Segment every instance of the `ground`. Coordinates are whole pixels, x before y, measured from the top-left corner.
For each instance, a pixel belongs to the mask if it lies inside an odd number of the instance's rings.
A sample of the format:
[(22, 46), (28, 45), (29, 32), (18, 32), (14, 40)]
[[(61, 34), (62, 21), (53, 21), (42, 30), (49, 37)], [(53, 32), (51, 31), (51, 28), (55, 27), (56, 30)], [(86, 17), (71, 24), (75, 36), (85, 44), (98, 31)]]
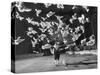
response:
[[(54, 58), (53, 54), (52, 56), (47, 56), (32, 58), (18, 60), (17, 59), (15, 63), (16, 67), (15, 70), (16, 68), (16, 73), (20, 73), (35, 72), (39, 72), (52, 71), (56, 71), (69, 70), (73, 70), (86, 69), (90, 69), (97, 68), (97, 55), (88, 54), (82, 55), (77, 55), (79, 54), (75, 55), (61, 54), (60, 61), (58, 65), (55, 65), (54, 62)], [(65, 64), (63, 63), (64, 61), (65, 63)]]

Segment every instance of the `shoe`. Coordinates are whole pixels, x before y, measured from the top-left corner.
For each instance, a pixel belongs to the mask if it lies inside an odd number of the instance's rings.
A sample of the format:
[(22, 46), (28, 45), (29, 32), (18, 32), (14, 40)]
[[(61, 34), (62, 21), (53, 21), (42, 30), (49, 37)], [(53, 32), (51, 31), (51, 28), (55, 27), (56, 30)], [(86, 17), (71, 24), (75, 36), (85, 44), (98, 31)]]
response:
[(55, 66), (57, 63), (56, 59), (54, 62)]
[(68, 67), (65, 67), (65, 69), (68, 69)]

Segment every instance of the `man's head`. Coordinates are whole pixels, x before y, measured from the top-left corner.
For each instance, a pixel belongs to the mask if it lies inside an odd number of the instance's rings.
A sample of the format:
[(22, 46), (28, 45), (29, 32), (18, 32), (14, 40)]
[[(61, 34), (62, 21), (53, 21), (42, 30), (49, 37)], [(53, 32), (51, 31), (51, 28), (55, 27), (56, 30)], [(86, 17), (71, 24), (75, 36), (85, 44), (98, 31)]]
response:
[(61, 44), (59, 43), (61, 42), (56, 42), (57, 45)]

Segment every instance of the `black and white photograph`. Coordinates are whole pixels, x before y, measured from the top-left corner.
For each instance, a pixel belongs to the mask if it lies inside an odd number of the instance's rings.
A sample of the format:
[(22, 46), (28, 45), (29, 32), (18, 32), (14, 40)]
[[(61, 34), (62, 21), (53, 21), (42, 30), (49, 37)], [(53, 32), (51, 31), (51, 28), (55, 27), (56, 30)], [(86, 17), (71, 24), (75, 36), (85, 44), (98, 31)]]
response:
[(11, 71), (15, 73), (30, 73), (39, 72), (58, 71), (67, 71), (72, 70), (91, 69), (96, 69), (98, 66), (97, 58), (98, 54), (98, 48), (97, 46), (98, 42), (97, 38), (98, 36), (97, 27), (98, 29), (97, 17), (98, 15), (97, 14), (98, 8), (95, 6), (77, 5), (49, 3), (27, 2), (16, 1), (11, 3)]

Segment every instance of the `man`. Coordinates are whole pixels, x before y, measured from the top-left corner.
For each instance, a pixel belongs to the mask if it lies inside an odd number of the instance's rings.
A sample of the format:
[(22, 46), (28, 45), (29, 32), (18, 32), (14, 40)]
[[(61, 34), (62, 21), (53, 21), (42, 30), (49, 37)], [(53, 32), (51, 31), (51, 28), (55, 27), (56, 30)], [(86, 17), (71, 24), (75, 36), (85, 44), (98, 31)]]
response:
[(54, 54), (55, 64), (57, 65), (59, 62), (60, 55), (59, 46), (59, 42), (56, 42), (54, 46)]

